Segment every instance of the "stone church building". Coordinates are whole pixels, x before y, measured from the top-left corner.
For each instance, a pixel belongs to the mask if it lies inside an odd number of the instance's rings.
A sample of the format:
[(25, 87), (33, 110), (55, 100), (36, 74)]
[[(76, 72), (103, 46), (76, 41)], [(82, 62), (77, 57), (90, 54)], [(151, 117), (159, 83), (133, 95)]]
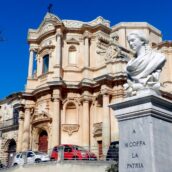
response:
[(118, 130), (118, 124), (111, 111), (108, 107), (108, 105), (124, 98), (125, 96), (123, 85), (126, 81), (125, 66), (129, 59), (135, 54), (131, 51), (127, 42), (126, 35), (133, 30), (143, 30), (146, 34), (150, 41), (150, 46), (158, 51), (160, 51), (166, 55), (167, 62), (161, 75), (161, 91), (163, 96), (172, 99), (172, 72), (171, 68), (172, 62), (172, 42), (168, 41), (162, 41), (162, 36), (160, 31), (151, 25), (145, 22), (127, 22), (121, 23), (111, 26), (109, 21), (99, 17), (94, 20), (89, 22), (85, 22), (73, 20), (62, 20), (57, 16), (48, 12), (37, 29), (29, 29), (27, 38), (29, 46), (30, 55), (29, 57), (28, 76), (25, 91), (10, 95), (4, 100), (0, 101), (0, 159), (4, 162), (12, 157), (14, 152), (25, 151), (29, 149), (42, 151), (50, 153), (53, 147), (57, 145), (66, 143), (80, 145), (85, 147), (96, 153), (99, 158), (106, 156), (107, 149), (111, 142), (119, 139)]

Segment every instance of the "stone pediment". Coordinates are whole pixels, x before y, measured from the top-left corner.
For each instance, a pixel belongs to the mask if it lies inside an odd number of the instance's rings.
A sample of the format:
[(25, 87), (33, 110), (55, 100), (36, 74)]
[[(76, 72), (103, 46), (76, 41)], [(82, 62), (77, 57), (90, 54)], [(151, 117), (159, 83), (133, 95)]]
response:
[(60, 25), (62, 25), (62, 23), (61, 19), (53, 14), (49, 13), (47, 13), (44, 18), (44, 19), (40, 25), (38, 29), (34, 30), (36, 29), (29, 29), (28, 39), (37, 39), (42, 36), (48, 33), (55, 32), (55, 26), (59, 24)]
[(41, 34), (45, 32), (50, 31), (55, 29), (55, 26), (51, 23), (46, 23), (40, 28), (39, 33), (40, 34)]
[(38, 111), (35, 112), (32, 118), (32, 125), (37, 125), (41, 123), (47, 122), (51, 122), (52, 120), (52, 119), (49, 114), (45, 111), (42, 110), (41, 112), (36, 112)]
[(79, 41), (74, 38), (71, 38), (65, 41), (67, 42), (65, 43), (70, 44), (79, 44)]

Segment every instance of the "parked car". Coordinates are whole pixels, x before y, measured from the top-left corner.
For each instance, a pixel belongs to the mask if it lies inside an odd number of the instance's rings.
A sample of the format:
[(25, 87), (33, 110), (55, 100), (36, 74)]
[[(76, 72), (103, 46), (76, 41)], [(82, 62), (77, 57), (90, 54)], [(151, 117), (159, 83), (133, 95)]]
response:
[(69, 160), (97, 160), (97, 158), (95, 154), (87, 150), (80, 146), (69, 144), (61, 144), (63, 145), (55, 146), (53, 149), (51, 155), (51, 160), (56, 160), (60, 159)]
[(113, 141), (115, 142), (111, 142), (111, 143), (108, 150), (106, 158), (107, 161), (114, 161), (118, 162), (119, 156), (119, 141)]
[(27, 151), (25, 152), (21, 152), (16, 154), (14, 157), (12, 164), (12, 166), (20, 165), (27, 164), (25, 163), (30, 164), (42, 162), (49, 161), (50, 159), (49, 155), (45, 153), (37, 151)]

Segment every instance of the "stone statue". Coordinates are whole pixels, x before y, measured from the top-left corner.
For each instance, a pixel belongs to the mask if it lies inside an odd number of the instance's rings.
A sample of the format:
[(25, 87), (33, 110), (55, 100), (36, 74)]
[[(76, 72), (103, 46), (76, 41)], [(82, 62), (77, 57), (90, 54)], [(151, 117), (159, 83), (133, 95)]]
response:
[(128, 63), (126, 67), (127, 79), (127, 84), (124, 84), (124, 87), (127, 93), (127, 96), (130, 96), (137, 95), (138, 91), (148, 89), (148, 88), (153, 90), (157, 93), (160, 87), (159, 78), (161, 70), (164, 65), (166, 60), (164, 55), (153, 50), (148, 46), (149, 41), (144, 33), (140, 31), (134, 31), (130, 33), (129, 33), (127, 37), (128, 42), (130, 46), (130, 48), (136, 52), (135, 56), (136, 58), (130, 60)]

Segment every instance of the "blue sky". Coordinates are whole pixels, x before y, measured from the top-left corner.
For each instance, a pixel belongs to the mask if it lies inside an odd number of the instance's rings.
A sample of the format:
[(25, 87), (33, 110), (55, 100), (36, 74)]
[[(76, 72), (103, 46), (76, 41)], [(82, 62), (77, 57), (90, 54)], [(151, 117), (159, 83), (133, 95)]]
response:
[(20, 91), (24, 91), (28, 70), (28, 66), (29, 48), (27, 42), (27, 33), (29, 28), (37, 28), (43, 19), (47, 11), (48, 4), (51, 3), (53, 4), (52, 12), (58, 16), (62, 19), (69, 19), (86, 21), (90, 21), (94, 19), (98, 16), (102, 16), (103, 17), (111, 22), (111, 26), (116, 24), (120, 22), (147, 22), (154, 26), (162, 31), (163, 36), (163, 40), (172, 40), (172, 1), (170, 0), (124, 0), (58, 0), (1, 0), (0, 5), (0, 31), (2, 31), (0, 36), (4, 37), (5, 41), (0, 42), (0, 57), (1, 61), (0, 74), (0, 100), (12, 93)]

